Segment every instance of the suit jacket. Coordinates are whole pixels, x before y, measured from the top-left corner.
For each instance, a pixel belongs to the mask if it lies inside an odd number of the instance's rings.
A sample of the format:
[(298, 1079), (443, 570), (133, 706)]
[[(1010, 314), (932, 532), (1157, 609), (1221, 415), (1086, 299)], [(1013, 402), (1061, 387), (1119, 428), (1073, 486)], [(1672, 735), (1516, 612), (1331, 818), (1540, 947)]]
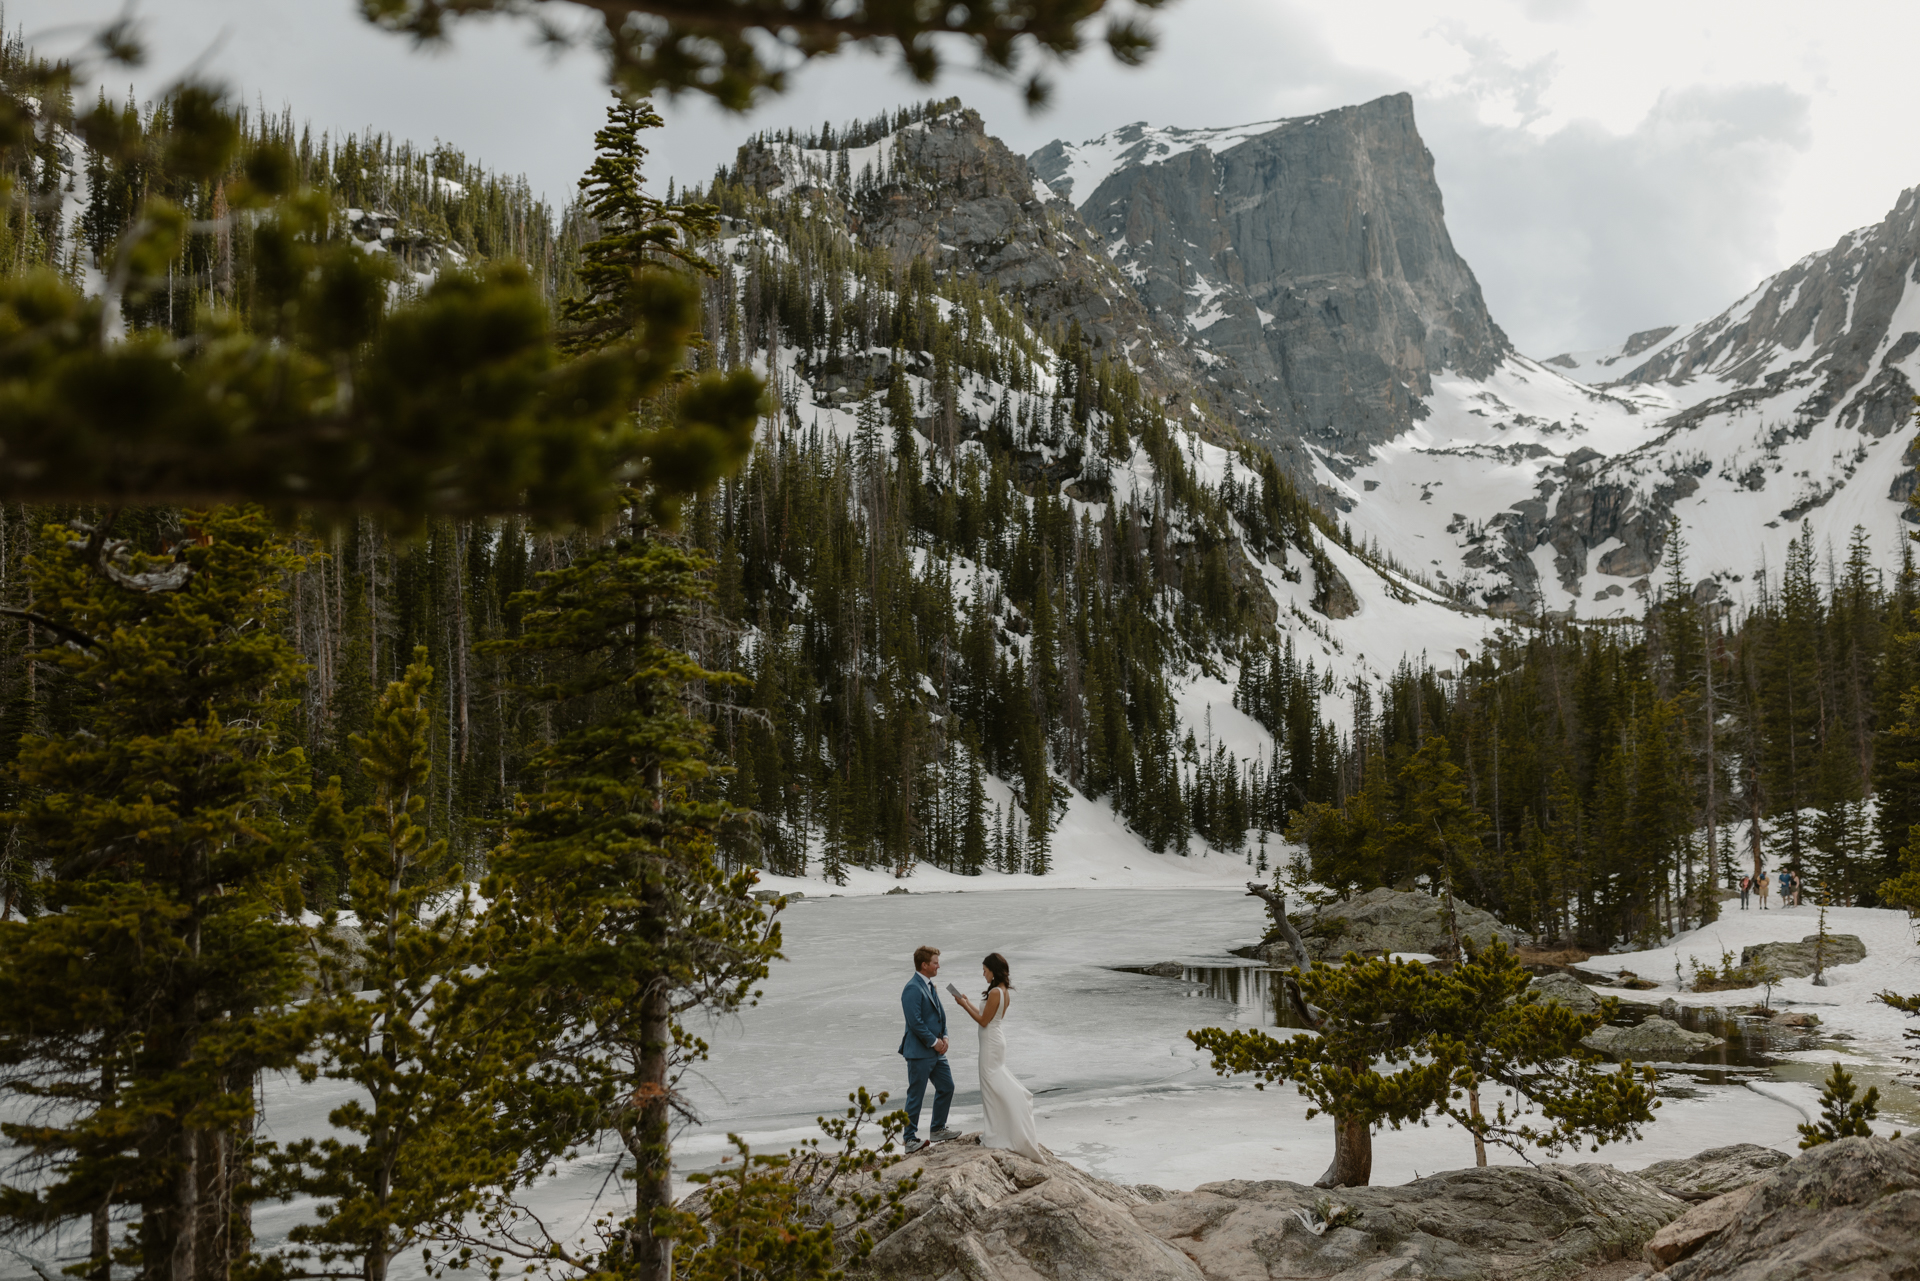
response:
[(930, 982), (916, 972), (903, 990), (901, 1000), (905, 1021), (905, 1029), (899, 1053), (909, 1059), (936, 1059), (943, 1056), (933, 1049), (935, 1042), (947, 1036), (947, 1022), (944, 1008)]

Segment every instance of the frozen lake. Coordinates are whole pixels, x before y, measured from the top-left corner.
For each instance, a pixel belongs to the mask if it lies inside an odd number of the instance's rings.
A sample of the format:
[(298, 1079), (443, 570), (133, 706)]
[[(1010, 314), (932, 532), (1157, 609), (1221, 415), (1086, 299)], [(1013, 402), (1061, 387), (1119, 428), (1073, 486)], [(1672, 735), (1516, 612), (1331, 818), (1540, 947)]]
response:
[[(814, 1132), (814, 1117), (838, 1107), (857, 1084), (904, 1095), (899, 991), (911, 972), (911, 951), (923, 942), (943, 949), (942, 979), (977, 992), (980, 957), (995, 949), (1009, 956), (1016, 990), (1008, 1027), (1009, 1063), (1035, 1095), (1043, 1142), (1058, 1154), (1108, 1179), (1185, 1187), (1228, 1176), (1312, 1181), (1331, 1159), (1330, 1122), (1304, 1120), (1305, 1105), (1292, 1090), (1217, 1078), (1183, 1034), (1206, 1025), (1273, 1025), (1262, 984), (1224, 985), (1146, 976), (1115, 969), (1172, 960), (1199, 966), (1243, 965), (1227, 949), (1258, 940), (1267, 925), (1263, 906), (1243, 892), (1205, 888), (1069, 889), (802, 900), (783, 915), (788, 960), (775, 968), (759, 1007), (709, 1030), (715, 1057), (691, 1091), (707, 1124), (684, 1135), (676, 1149), (686, 1169), (701, 1168), (726, 1150), (725, 1133), (739, 1132), (757, 1147), (781, 1149)], [(1751, 1141), (1792, 1150), (1832, 1053), (1808, 1049), (1747, 1078), (1671, 1075), (1663, 1087), (1664, 1105), (1640, 1142), (1560, 1159), (1604, 1159), (1628, 1168), (1730, 1142)], [(1448, 1124), (1376, 1136), (1374, 1180), (1387, 1184), (1473, 1163), (1470, 1138)], [(957, 1094), (953, 1124), (964, 1131), (980, 1126), (973, 1024), (950, 1009)], [(1858, 1051), (1837, 1055), (1863, 1067)]]
[[(684, 1085), (703, 1122), (681, 1133), (675, 1151), (683, 1172), (709, 1167), (731, 1150), (725, 1135), (738, 1132), (758, 1150), (780, 1151), (816, 1133), (815, 1117), (844, 1108), (846, 1095), (859, 1085), (904, 1096), (899, 996), (920, 943), (943, 949), (942, 981), (979, 991), (979, 958), (995, 949), (1009, 956), (1016, 990), (1008, 1024), (1009, 1063), (1035, 1095), (1042, 1143), (1103, 1178), (1184, 1188), (1231, 1176), (1311, 1182), (1331, 1158), (1330, 1121), (1307, 1121), (1295, 1091), (1218, 1078), (1184, 1037), (1190, 1028), (1273, 1024), (1263, 976), (1248, 968), (1236, 983), (1228, 948), (1258, 940), (1267, 925), (1263, 905), (1234, 888), (1073, 888), (804, 899), (782, 916), (787, 959), (775, 966), (758, 1007), (696, 1030), (713, 1046), (713, 1057)], [(1608, 1161), (1627, 1169), (1737, 1141), (1795, 1150), (1797, 1124), (1817, 1110), (1818, 1081), (1835, 1057), (1886, 1092), (1881, 1131), (1920, 1121), (1913, 1092), (1890, 1079), (1903, 1021), (1861, 997), (1884, 986), (1920, 986), (1908, 929), (1896, 914), (1840, 909), (1835, 925), (1869, 934), (1870, 961), (1828, 988), (1776, 992), (1776, 1003), (1821, 1008), (1828, 1029), (1853, 1041), (1822, 1038), (1773, 1057), (1768, 1069), (1741, 1074), (1673, 1073), (1662, 1078), (1664, 1105), (1641, 1141), (1559, 1159)], [(564, 1164), (529, 1196), (531, 1207), (561, 1234), (582, 1231), (623, 1194), (611, 1149)], [(1374, 1182), (1395, 1183), (1473, 1162), (1469, 1136), (1443, 1122), (1375, 1136)], [(338, 1083), (285, 1076), (265, 1084), (266, 1132), (279, 1140), (325, 1131), (325, 1114), (350, 1096)], [(975, 1028), (951, 1008), (956, 1129), (979, 1129)], [(1798, 937), (1800, 920), (1730, 917), (1711, 928), (1713, 949), (1765, 936)], [(255, 1221), (267, 1243), (313, 1212), (311, 1204), (259, 1205)], [(1196, 967), (1183, 980), (1118, 969), (1168, 961)], [(1665, 953), (1611, 959), (1656, 975), (1674, 963)], [(396, 1265), (396, 1281), (421, 1276), (417, 1256)], [(27, 1274), (0, 1256), (0, 1281)], [(1755, 994), (1722, 993), (1721, 1001), (1752, 1000)], [(1495, 1149), (1496, 1163), (1519, 1160)]]

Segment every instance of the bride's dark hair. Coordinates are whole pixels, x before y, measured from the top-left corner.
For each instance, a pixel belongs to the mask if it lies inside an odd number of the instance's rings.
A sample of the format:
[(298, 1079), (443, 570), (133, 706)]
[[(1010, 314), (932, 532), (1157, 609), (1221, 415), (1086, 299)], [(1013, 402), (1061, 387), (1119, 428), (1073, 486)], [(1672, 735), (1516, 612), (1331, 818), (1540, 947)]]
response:
[(1010, 991), (1014, 988), (1010, 980), (1010, 969), (1007, 960), (1000, 954), (996, 952), (989, 954), (982, 962), (991, 975), (989, 991), (994, 987), (1001, 987)]

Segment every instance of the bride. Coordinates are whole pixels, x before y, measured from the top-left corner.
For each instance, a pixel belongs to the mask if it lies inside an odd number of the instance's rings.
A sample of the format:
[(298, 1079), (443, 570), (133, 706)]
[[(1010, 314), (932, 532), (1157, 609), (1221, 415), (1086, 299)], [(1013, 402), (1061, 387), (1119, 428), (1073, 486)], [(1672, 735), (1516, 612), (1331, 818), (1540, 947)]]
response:
[(1012, 991), (1008, 961), (998, 952), (986, 956), (982, 971), (989, 985), (979, 1008), (965, 996), (955, 993), (959, 1003), (979, 1027), (979, 1073), (981, 1094), (985, 1112), (985, 1130), (980, 1143), (985, 1147), (1011, 1150), (1038, 1162), (1046, 1155), (1039, 1144), (1030, 1091), (1021, 1085), (1006, 1064), (1004, 1023)]

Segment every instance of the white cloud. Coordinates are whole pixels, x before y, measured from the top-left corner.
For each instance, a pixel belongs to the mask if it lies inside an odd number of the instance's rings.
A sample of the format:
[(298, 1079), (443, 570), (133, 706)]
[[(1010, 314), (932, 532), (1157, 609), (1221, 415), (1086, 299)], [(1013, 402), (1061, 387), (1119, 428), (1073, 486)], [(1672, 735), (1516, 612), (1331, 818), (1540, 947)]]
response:
[(1575, 121), (1549, 133), (1484, 123), (1466, 97), (1428, 99), (1418, 106), (1421, 129), (1434, 153), (1456, 246), (1477, 272), (1492, 312), (1520, 346), (1536, 356), (1608, 345), (1655, 324), (1683, 323), (1716, 313), (1779, 265), (1777, 230), (1785, 182), (1810, 133), (1807, 97), (1775, 84), (1724, 89), (1688, 88), (1662, 95), (1634, 129), (1619, 135), (1589, 121)]
[[(1059, 77), (1054, 108), (1031, 116), (1010, 87), (958, 70), (931, 90), (908, 81), (888, 59), (856, 54), (802, 69), (790, 94), (741, 119), (688, 99), (666, 107), (671, 126), (656, 139), (655, 173), (703, 179), (754, 129), (861, 117), (931, 93), (961, 93), (1016, 150), (1028, 151), (1057, 136), (1086, 139), (1133, 120), (1207, 127), (1309, 112), (1409, 89), (1437, 163), (1456, 243), (1481, 276), (1497, 318), (1527, 351), (1605, 344), (1631, 330), (1718, 310), (1767, 272), (1882, 216), (1902, 187), (1920, 180), (1920, 131), (1906, 127), (1910, 50), (1920, 43), (1920, 8), (1875, 2), (1816, 7), (1780, 0), (1373, 0), (1332, 7), (1299, 0), (1181, 0), (1150, 18), (1163, 42), (1144, 70), (1121, 70), (1096, 46)], [(337, 131), (370, 125), (424, 142), (438, 136), (564, 200), (588, 159), (604, 101), (598, 64), (584, 52), (553, 60), (532, 49), (528, 28), (510, 23), (465, 24), (449, 55), (423, 55), (363, 24), (353, 0), (144, 0), (137, 11), (154, 35), (154, 66), (132, 78), (144, 94), (199, 58), (243, 93)], [(35, 32), (119, 13), (125, 0), (4, 0), (7, 23)]]

